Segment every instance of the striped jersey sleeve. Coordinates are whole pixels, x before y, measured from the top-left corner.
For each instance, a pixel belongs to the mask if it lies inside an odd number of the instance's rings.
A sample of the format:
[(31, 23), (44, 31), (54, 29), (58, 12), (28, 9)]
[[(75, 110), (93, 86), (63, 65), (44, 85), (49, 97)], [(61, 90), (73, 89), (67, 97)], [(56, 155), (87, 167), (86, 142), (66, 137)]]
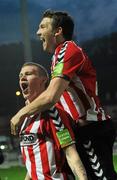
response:
[(71, 118), (68, 113), (63, 110), (62, 109), (57, 107), (57, 104), (56, 107), (52, 107), (49, 111), (50, 121), (50, 131), (52, 131), (51, 133), (55, 143), (58, 148), (59, 149), (63, 148), (75, 143), (75, 139), (74, 134), (72, 130), (71, 121), (72, 121)]
[(61, 48), (59, 52), (59, 46), (58, 49), (56, 51), (58, 52), (53, 56), (53, 60), (52, 64), (53, 62), (52, 74), (52, 78), (59, 76), (59, 77), (63, 77), (69, 79), (70, 79), (75, 75), (76, 69), (77, 71), (77, 72), (81, 70), (83, 65), (85, 61), (85, 58), (83, 52), (82, 54), (82, 49), (80, 47), (78, 48), (75, 43), (74, 43), (70, 41), (69, 42), (65, 42)]

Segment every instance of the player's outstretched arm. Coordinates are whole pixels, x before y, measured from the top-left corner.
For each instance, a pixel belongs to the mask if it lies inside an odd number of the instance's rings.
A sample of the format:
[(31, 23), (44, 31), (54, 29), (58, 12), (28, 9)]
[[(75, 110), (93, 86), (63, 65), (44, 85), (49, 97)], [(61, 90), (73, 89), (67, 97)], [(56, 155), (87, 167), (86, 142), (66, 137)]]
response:
[(11, 134), (16, 135), (17, 133), (17, 128), (21, 122), (25, 119), (25, 117), (29, 116), (38, 112), (39, 113), (43, 111), (47, 110), (52, 107), (55, 103), (59, 101), (60, 97), (65, 89), (68, 87), (69, 81), (62, 79), (64, 78), (56, 77), (50, 81), (50, 84), (46, 90), (32, 102), (27, 105), (20, 110), (19, 111), (14, 117), (13, 116), (10, 122), (11, 122)]
[(82, 162), (80, 158), (76, 149), (75, 144), (73, 144), (69, 146), (64, 148), (64, 150), (66, 157), (68, 163), (76, 179), (77, 180), (88, 180), (87, 176), (86, 171)]

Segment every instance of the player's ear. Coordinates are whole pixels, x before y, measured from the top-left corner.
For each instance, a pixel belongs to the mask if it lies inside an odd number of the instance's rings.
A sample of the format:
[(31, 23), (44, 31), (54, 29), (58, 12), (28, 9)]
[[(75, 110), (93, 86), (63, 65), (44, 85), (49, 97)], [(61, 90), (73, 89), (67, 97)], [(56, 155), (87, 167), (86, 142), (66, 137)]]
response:
[(62, 33), (62, 27), (58, 27), (56, 30), (55, 36), (61, 35)]
[(43, 82), (45, 86), (46, 89), (48, 87), (49, 83), (49, 79), (47, 77), (46, 80), (45, 78)]

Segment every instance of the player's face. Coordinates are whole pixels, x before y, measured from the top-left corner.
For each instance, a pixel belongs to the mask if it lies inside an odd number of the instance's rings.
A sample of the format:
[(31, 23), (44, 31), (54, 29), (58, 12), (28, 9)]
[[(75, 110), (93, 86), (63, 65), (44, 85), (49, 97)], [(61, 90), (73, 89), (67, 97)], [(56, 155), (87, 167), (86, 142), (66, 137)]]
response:
[(29, 66), (24, 66), (21, 70), (19, 76), (19, 81), (20, 87), (22, 91), (23, 97), (30, 102), (31, 102), (39, 95), (41, 94), (44, 89), (45, 84), (44, 81), (44, 77), (40, 76), (42, 77), (39, 77), (39, 71), (38, 67), (37, 67), (33, 65), (34, 66), (27, 65)]
[(45, 17), (45, 19), (44, 17), (39, 25), (39, 28), (37, 32), (37, 34), (40, 38), (41, 42), (42, 40), (43, 46), (43, 50), (48, 52), (53, 53), (55, 49), (56, 45), (56, 41), (55, 32), (52, 27), (52, 23), (53, 19), (51, 18)]

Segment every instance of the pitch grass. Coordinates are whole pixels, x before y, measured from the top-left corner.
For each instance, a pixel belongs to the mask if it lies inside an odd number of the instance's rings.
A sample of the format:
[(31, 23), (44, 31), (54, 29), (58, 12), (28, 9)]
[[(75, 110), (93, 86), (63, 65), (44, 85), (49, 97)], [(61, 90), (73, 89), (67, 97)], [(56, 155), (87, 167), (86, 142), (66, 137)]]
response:
[(26, 169), (23, 167), (16, 166), (18, 167), (13, 167), (6, 169), (0, 169), (0, 180), (24, 180), (24, 178), (26, 174)]
[(114, 161), (114, 166), (117, 173), (117, 155), (115, 155), (113, 159)]
[[(12, 167), (8, 169), (0, 169), (0, 177), (1, 179), (0, 180), (23, 180), (25, 176), (26, 173), (26, 169), (23, 167)], [(115, 155), (114, 158), (114, 164), (116, 172), (117, 172), (117, 155)]]

